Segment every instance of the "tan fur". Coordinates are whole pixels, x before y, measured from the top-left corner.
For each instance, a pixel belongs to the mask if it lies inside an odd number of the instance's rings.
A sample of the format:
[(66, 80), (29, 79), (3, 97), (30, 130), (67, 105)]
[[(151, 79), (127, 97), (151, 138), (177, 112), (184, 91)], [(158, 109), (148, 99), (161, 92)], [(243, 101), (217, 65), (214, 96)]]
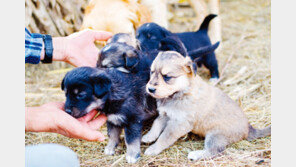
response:
[(134, 0), (91, 0), (89, 4), (86, 9), (85, 14), (82, 25), (81, 30), (87, 28), (112, 32), (114, 33), (129, 33), (133, 35), (135, 34), (135, 29), (144, 23), (151, 21), (150, 14), (147, 9), (143, 6), (139, 4)]
[[(161, 121), (157, 118), (150, 131), (142, 139), (143, 142), (153, 142), (159, 136), (158, 140), (144, 152), (148, 155), (156, 155), (174, 143), (179, 138), (187, 133), (192, 132), (201, 136), (206, 137), (205, 142), (205, 149), (201, 151), (197, 151), (189, 153), (189, 158), (196, 160), (198, 159), (212, 157), (223, 151), (227, 145), (247, 138), (249, 131), (249, 124), (247, 119), (240, 107), (224, 93), (219, 89), (204, 82), (199, 76), (194, 74), (191, 58), (187, 57), (185, 58), (177, 52), (171, 51), (159, 53), (152, 64), (150, 80), (147, 85), (147, 93), (149, 88), (156, 88), (155, 92), (149, 94), (158, 99), (158, 109), (161, 119), (166, 121)], [(165, 82), (162, 75), (172, 76), (173, 78)], [(161, 134), (155, 127), (155, 123), (159, 128), (164, 129)]]

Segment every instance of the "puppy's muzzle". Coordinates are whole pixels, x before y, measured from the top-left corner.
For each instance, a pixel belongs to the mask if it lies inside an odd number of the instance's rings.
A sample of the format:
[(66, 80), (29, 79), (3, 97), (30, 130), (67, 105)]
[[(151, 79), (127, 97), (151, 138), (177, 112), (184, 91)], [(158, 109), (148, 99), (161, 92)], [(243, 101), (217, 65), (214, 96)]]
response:
[(65, 112), (72, 116), (76, 118), (80, 117), (82, 113), (76, 108), (72, 107), (74, 108), (70, 109), (69, 108), (65, 109)]
[(155, 93), (156, 89), (152, 87), (149, 87), (148, 89), (149, 93)]

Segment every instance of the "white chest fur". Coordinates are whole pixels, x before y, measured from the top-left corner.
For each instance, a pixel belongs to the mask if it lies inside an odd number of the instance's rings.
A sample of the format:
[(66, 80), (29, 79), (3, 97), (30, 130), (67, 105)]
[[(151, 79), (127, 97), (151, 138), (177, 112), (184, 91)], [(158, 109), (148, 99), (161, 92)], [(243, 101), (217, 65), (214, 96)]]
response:
[(195, 114), (193, 106), (192, 108), (192, 104), (189, 99), (185, 99), (183, 100), (168, 100), (164, 102), (159, 100), (157, 102), (158, 105), (157, 105), (159, 113), (159, 114), (163, 114), (167, 115), (170, 119), (182, 121), (187, 121), (191, 122), (195, 120)]
[(114, 124), (114, 125), (118, 125), (118, 126), (122, 124), (125, 120), (126, 119), (124, 115), (118, 114), (111, 114), (107, 116), (108, 121)]

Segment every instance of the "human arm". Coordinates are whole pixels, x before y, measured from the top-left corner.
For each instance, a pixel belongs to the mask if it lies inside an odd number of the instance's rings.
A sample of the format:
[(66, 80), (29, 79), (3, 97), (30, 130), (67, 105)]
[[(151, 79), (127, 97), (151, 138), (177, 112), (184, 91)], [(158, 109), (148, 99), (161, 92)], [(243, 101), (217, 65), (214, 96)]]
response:
[[(94, 43), (96, 41), (105, 41), (110, 38), (112, 34), (108, 32), (91, 30), (86, 28), (85, 30), (78, 32), (72, 34), (66, 37), (52, 37), (53, 52), (53, 56), (52, 61), (63, 61), (75, 66), (79, 67), (80, 66), (90, 66), (95, 67), (98, 58), (99, 50)], [(26, 28), (26, 63), (38, 64), (42, 60), (44, 59), (44, 45), (41, 34), (36, 34), (28, 32)], [(40, 40), (42, 45), (40, 48)], [(35, 61), (29, 61), (33, 59)]]

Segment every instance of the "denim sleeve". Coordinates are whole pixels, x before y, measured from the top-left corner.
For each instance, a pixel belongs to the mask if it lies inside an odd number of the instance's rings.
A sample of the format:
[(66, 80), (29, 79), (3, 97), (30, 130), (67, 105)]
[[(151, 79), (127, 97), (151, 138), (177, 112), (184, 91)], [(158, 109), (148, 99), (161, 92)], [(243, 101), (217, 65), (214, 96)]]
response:
[(25, 63), (36, 64), (38, 64), (40, 61), (40, 57), (43, 44), (43, 35), (41, 34), (34, 33), (30, 33), (26, 27), (25, 29)]

